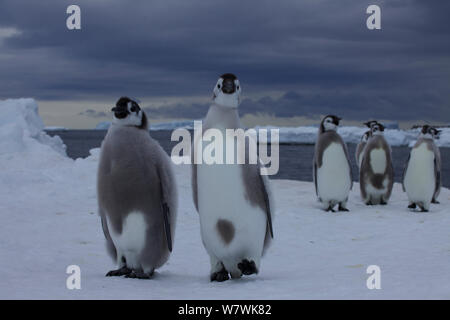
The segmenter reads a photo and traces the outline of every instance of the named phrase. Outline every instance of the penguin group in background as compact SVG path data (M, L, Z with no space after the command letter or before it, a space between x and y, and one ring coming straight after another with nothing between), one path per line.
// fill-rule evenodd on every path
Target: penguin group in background
M316 193L320 202L324 205L324 210L335 212L334 207L338 205L338 211L349 211L346 205L348 200L348 196L353 184L350 162L347 147L343 140L337 131L341 118L333 115L328 115L322 119L315 148L313 164L313 176L315 185Z
M411 150L403 175L403 189L407 194L409 200L409 204L408 208L414 209L418 206L422 212L428 212L432 201L437 202L437 197L439 194L441 184L440 159L440 155L438 147L434 144L434 138L439 137L439 130L428 125L424 125L417 141Z
M356 162L359 168L361 165L362 158L364 151L364 150L367 144L367 142L371 136L371 131L369 130L370 131L366 131L361 138L360 142L358 144L356 149L355 156Z
M159 268L167 261L172 250L177 212L177 190L171 165L171 160L157 142L151 138L148 129L147 117L136 102L126 97L122 97L117 101L116 106L111 109L114 113L113 122L102 144L98 172L98 182L97 187L99 211L109 254L118 265L118 269L108 272L107 276L125 276L131 278L149 279L153 274L155 269Z
M371 136L366 145L363 154L360 166L360 188L361 196L366 205L378 205L376 204L386 205L391 195L394 179L394 171L392 163L391 149L384 136L384 126L380 123L373 121L365 124L371 127Z
M199 156L193 151L192 179L193 201L199 214L202 240L205 248L210 257L211 266L210 281L227 281L230 275L234 278L239 278L243 275L257 274L260 269L260 261L273 236L273 211L268 179L260 173L260 164L225 164L226 150L223 150L223 164L213 163L214 164L198 163L198 157L202 156L204 148L202 141L208 134L208 129L218 129L226 137L226 129L237 129L242 128L237 110L240 102L241 88L240 83L236 76L228 73L221 76L214 87L213 103L210 107L203 124L203 137L194 137L194 149L202 152ZM238 152L257 152L241 144L240 140L234 141L234 148ZM244 155L237 154L237 158Z

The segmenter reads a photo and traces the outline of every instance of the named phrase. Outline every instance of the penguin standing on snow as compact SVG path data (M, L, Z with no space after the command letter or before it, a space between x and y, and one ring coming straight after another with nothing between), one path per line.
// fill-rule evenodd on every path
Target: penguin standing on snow
M202 142L211 138L208 132L219 131L224 138L231 134L229 129L242 129L237 110L240 102L241 86L236 76L232 74L224 74L218 80L214 89L213 102L203 123L203 136L194 138L194 144L192 176L193 200L200 217L201 235L204 246L210 257L211 266L210 281L222 281L229 280L229 274L234 278L259 273L261 256L267 248L273 235L272 221L273 217L273 210L270 198L268 179L260 173L260 164L240 164L226 164L228 148L223 142L223 164L217 163L210 164L200 163L205 148ZM249 157L249 152L257 152L238 139L232 139L237 158Z
M371 137L368 141L363 154L360 169L360 189L363 200L367 205L375 205L379 204L386 205L391 195L394 179L394 172L392 162L391 149L384 136L384 126L378 122L371 125Z
M334 212L334 206L338 205L338 211L349 211L346 207L348 196L353 184L351 170L351 166L346 145L341 137L337 132L337 128L341 119L333 115L327 115L322 121L319 130L318 138L315 147L315 151L313 165L313 174L316 192L320 202L325 206L326 211L330 211Z
M414 210L417 206L424 212L428 212L432 201L439 193L441 181L440 172L440 157L433 139L438 133L435 129L425 124L422 128L419 138L411 150L404 172L403 179L403 190L407 193L409 201L409 208Z
M363 153L368 141L371 136L371 131L369 130L364 133L356 149L355 156L356 162L359 168L361 165L362 157Z
M113 109L114 115L113 122L102 144L98 172L97 190L100 216L109 254L117 264L119 269L108 272L107 276L125 276L131 278L150 279L155 269L160 267L167 261L172 250L177 210L177 191L171 165L171 160L157 142L150 137L148 130L147 117L136 102L126 97L121 97Z

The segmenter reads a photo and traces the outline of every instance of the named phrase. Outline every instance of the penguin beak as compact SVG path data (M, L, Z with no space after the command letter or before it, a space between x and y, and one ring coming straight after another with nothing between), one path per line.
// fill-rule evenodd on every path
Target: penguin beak
M111 111L114 112L114 116L118 119L122 119L126 117L129 113L126 107L116 106L112 108Z
M337 117L334 118L334 123L335 125L339 125L339 124L342 119L343 118Z
M230 79L225 79L222 84L222 92L226 94L231 94L235 92L236 91L236 87L234 81Z

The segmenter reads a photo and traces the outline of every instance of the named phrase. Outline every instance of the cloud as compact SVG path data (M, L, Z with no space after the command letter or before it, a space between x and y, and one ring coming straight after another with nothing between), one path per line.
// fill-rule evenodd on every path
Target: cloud
M188 2L174 0L134 1L132 5L123 0L98 1L78 0L82 15L82 31L68 31L65 26L65 9L71 2L44 0L24 3L17 0L3 0L0 9L0 28L12 28L19 31L0 42L0 98L28 96L49 100L110 98L112 102L125 93L137 97L176 97L209 96L218 76L225 72L235 72L241 80L245 93L265 98L244 100L241 111L270 113L284 117L325 113L339 113L352 117L365 117L377 114L399 120L420 117L450 121L450 60L450 26L447 15L450 10L450 1L392 0L353 0L217 1L192 0ZM365 25L365 10L369 4L379 4L382 9L382 31L368 31ZM204 104L190 104L168 105L166 110L153 111L162 114L181 112L194 118L205 114ZM272 97L269 92L285 92L282 98Z
M448 114L448 109L439 107L442 103L439 95L432 92L423 93L417 90L410 93L407 100L408 105L404 105L405 101L404 97L394 92L390 92L380 96L376 93L358 92L309 92L301 93L290 91L277 98L266 96L256 99L245 98L239 107L239 112L241 116L248 114L265 114L276 117L285 118L299 116L313 119L319 115L334 114L343 117L347 120L358 120L372 118L385 119L410 120L425 119L442 120ZM187 104L177 103L158 108L144 107L145 112L156 118L178 118L199 119L204 117L211 103L195 103ZM415 109L409 106L418 104L423 107ZM390 99L384 97L389 95ZM412 108L411 112L407 111Z

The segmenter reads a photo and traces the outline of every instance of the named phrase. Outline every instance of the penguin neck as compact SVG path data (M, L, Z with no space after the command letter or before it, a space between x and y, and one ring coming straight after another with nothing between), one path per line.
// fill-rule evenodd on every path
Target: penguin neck
M321 134L325 132L325 129L323 123L321 123L319 129L319 134Z
M145 112L142 111L142 114L141 125L136 127L139 129L143 129L142 130L148 131L149 127L148 120L146 115Z
M432 141L434 140L431 134L425 133L427 134L422 134L424 133L420 134L419 138L421 138L425 140L432 140Z
M237 108L232 108L223 106L213 103L210 107L205 120L207 127L221 127L234 129L235 128L240 128L241 125L238 113Z
M322 134L328 132L337 132L337 127L332 129L325 129L324 125L322 124L319 128L319 134Z

